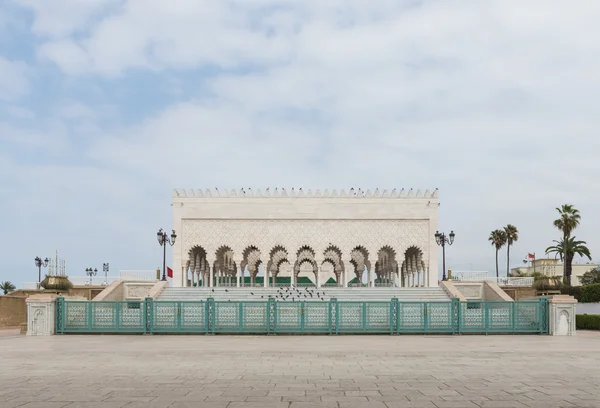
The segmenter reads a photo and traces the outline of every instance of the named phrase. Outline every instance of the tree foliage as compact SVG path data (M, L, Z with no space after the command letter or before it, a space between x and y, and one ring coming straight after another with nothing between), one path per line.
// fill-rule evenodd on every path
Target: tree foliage
M0 290L2 290L4 295L9 294L7 293L13 292L16 288L16 287L12 282L8 281L3 281L5 282L0 283Z
M507 255L507 277L509 276L510 266L510 248L514 242L518 241L519 235L518 228L511 224L509 224L503 228L506 235Z
M566 285L571 286L572 263L575 255L578 255L582 257L586 257L591 261L591 256L590 251L587 247L585 241L580 241L576 240L576 237L570 237L565 240L564 238L559 241L553 240L556 244L547 248L545 252L549 255L553 253L560 257L561 261L563 261L565 265L565 274Z
M559 212L559 218L554 221L554 226L563 232L563 241L566 242L571 238L571 234L579 225L581 220L581 216L578 210L573 205L565 204L560 207L555 209ZM568 254L563 252L561 259L564 259L564 263L563 276L568 286L570 286L571 282L572 258L569 258Z
M498 253L501 248L506 244L507 240L506 232L503 230L497 229L492 231L488 239L495 248L496 250L496 276L499 277L498 257Z
M583 274L583 275L580 280L583 286L587 285L600 283L600 268L598 267L597 267Z

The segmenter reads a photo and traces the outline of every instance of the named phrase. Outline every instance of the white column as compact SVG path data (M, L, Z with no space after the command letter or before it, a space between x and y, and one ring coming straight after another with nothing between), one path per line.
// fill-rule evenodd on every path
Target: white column
M369 286L374 287L375 285L375 281L376 277L375 270L376 260L371 260L371 268L369 268Z
M316 287L319 288L321 287L320 277L321 273L321 265L319 264L318 263L317 268L316 283Z
M269 272L267 267L265 267L264 270L263 274L264 276L264 287L267 288L269 284Z
M209 266L209 287L214 287L214 266Z

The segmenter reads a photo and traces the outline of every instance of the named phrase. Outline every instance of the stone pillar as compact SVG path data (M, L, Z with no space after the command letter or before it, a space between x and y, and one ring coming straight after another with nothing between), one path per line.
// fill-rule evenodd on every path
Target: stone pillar
M215 267L213 266L209 266L209 287L214 287L214 280L215 270L214 272Z
M555 295L548 298L549 318L549 334L555 336L572 336L576 335L576 309L577 301L574 297L567 295Z
M321 264L319 263L318 262L320 261L317 261L318 265L317 264L316 282L316 287L319 288L321 287L321 281L320 277L322 270Z
M55 326L56 294L39 294L30 296L26 299L27 309L27 336L42 336L55 334Z
M264 270L264 286L266 289L269 285L269 272L267 267L265 267Z

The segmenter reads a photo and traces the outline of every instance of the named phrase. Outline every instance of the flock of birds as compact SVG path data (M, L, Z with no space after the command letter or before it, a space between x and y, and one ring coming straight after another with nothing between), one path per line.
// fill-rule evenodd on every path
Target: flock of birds
M325 291L315 291L307 287L302 290L295 287L280 287L277 291L275 296L270 295L266 296L264 295L260 295L261 300L267 298L273 298L279 301L289 301L293 302L300 301L298 302L305 301L318 300L325 301ZM249 293L253 296L259 296L253 292L252 292ZM213 287L212 291L214 294L215 290ZM229 292L227 288L224 292Z

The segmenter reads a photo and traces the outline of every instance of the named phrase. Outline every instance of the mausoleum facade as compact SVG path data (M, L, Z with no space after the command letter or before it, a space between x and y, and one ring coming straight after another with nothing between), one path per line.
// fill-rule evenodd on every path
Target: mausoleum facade
M276 189L262 190L243 189L237 190L174 190L172 200L173 226L178 236L173 248L173 286L280 286L282 280L292 285L339 286L373 286L428 287L438 286L438 249L434 235L438 227L438 190L366 190L358 189L326 191L297 189Z

